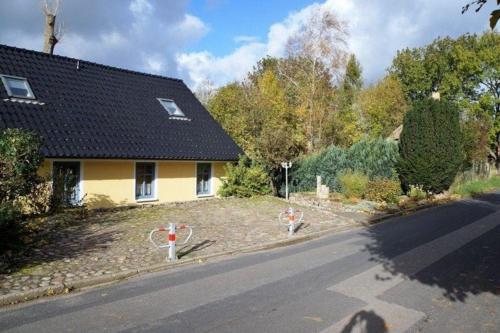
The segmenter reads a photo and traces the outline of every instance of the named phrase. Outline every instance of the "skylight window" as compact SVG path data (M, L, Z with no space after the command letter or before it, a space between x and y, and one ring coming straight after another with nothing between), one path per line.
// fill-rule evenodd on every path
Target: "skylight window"
M28 82L26 78L12 76L4 75L0 75L1 79L6 90L9 96L14 97L34 99L35 97Z
M174 101L170 99L158 98L158 99L160 103L163 107L169 114L171 116L181 117L185 117L184 113L183 113Z

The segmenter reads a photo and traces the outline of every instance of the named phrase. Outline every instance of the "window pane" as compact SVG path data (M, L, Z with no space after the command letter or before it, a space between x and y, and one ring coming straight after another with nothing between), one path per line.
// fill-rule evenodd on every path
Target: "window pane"
M12 95L26 97L32 97L28 88L26 80L13 78L6 78L7 84L9 88Z
M184 114L176 104L174 101L165 99L159 99L159 100L161 104L169 114L170 115L183 117L185 116Z
M154 186L155 164L153 163L136 163L136 199L149 198L154 197Z
M153 177L151 176L146 176L144 177L145 181L145 191L144 195L147 196L152 196L152 185Z
M144 181L144 177L141 175L137 175L136 180L136 197L142 197L144 196L143 187Z
M147 174L152 175L153 173L154 166L152 165L145 165L144 168L144 174Z

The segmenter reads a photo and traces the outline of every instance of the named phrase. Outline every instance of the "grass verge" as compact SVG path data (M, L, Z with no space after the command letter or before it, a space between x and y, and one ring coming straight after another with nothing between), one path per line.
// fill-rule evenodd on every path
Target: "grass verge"
M456 186L452 191L453 193L461 196L462 197L469 197L481 194L490 191L497 189L500 189L500 176L495 176L489 179L479 180L465 182Z

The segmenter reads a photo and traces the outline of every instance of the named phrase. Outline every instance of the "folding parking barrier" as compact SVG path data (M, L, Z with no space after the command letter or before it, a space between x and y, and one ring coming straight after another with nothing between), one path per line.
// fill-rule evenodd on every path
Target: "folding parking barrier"
M285 211L280 213L278 218L280 226L281 225L283 225L287 226L289 236L292 236L303 221L304 213L298 209L294 211L293 207L288 207Z
M178 245L185 245L190 239L192 235L193 231L191 226L182 224L178 226L174 223L170 223L168 228L166 227L162 227L154 229L150 232L149 237L150 242L158 249L167 248L169 249L168 254L167 261L173 261L177 260L176 249L176 229L188 229L188 235L186 239ZM168 243L166 244L160 244L156 243L153 239L153 235L158 232L165 232L168 231L168 239L167 237Z

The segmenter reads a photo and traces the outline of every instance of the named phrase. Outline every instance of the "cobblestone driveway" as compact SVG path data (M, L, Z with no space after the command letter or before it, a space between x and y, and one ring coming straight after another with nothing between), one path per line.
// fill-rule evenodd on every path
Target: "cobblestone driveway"
M31 222L38 225L40 233L30 250L10 263L0 263L0 294L4 295L73 281L158 264L165 260L166 250L157 250L148 242L148 235L151 229L160 226L166 226L170 222L191 224L195 229L191 242L183 247L177 247L180 260L192 257L233 250L249 246L287 239L286 227L278 227L277 214L288 206L284 201L271 197L249 199L217 199L144 208L140 208L108 212L90 212L86 218L76 219L72 214L62 214ZM297 233L303 235L326 229L344 229L356 224L353 220L330 212L297 206L305 212L304 225ZM179 233L178 238L184 237Z

